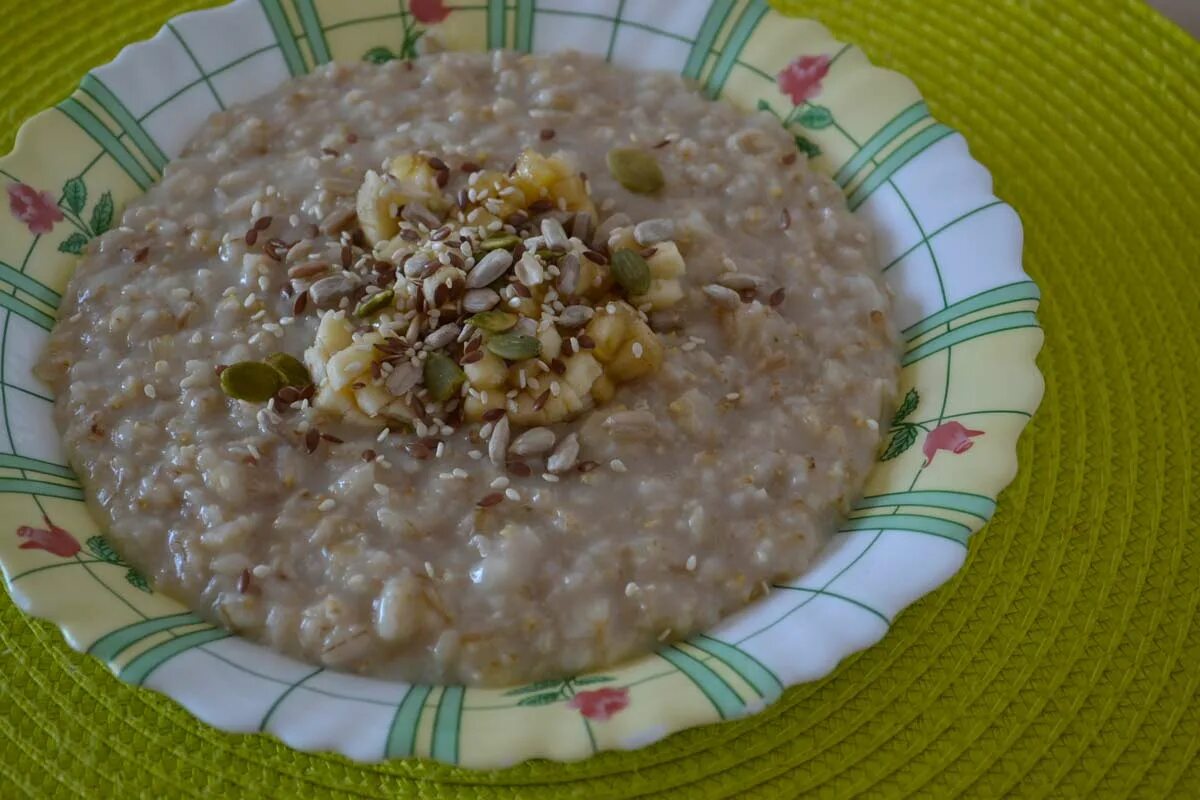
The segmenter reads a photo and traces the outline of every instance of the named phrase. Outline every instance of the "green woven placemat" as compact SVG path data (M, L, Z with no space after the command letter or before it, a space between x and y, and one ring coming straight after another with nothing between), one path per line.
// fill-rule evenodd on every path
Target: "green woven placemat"
M780 702L748 720L684 733L633 754L608 753L575 765L528 764L497 773L474 773L414 760L361 767L340 757L300 754L262 736L236 737L210 729L161 696L120 685L98 662L71 652L53 627L24 617L5 596L0 602L0 795L179 796L598 797L985 796L1200 796L1200 704L1194 699L1200 678L1200 547L1189 511L1200 505L1193 454L1200 451L1200 340L1193 325L1200 312L1200 46L1136 0L803 0L784 4L818 18L879 62L915 78L938 118L962 131L1026 223L1027 267L1044 291L1046 399L1020 446L1021 471L990 525L972 540L967 566L952 582L902 615L882 643L842 665L829 679L789 691ZM8 3L0 55L0 151L8 150L19 121L66 95L86 68L107 62L126 41L151 35L170 16L208 1Z

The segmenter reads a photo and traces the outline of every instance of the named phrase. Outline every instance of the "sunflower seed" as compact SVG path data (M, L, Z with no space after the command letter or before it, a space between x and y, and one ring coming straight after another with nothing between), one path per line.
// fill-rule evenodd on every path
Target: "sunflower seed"
M408 392L416 386L421 377L421 370L407 360L396 365L385 381L386 388L392 395L400 396Z
M577 433L571 433L559 443L547 460L547 469L550 473L559 474L567 472L573 468L577 460L580 449Z
M403 268L403 272L406 277L415 279L423 276L432 268L438 264L437 260L430 254L425 252L419 252L408 258L404 263Z
M426 350L436 350L444 347L455 341L461 329L456 323L450 323L439 328L426 336L424 340L424 346Z
M613 214L600 223L595 233L593 241L593 247L598 250L607 251L608 247L608 241L611 235L616 229L629 226L633 221L628 215L619 212Z
M320 232L327 235L336 235L349 228L352 221L357 218L355 207L351 205L336 208L320 220L319 227Z
M463 296L462 305L464 312L471 313L486 311L494 307L500 300L499 294L490 288L469 289Z
M317 308L329 308L337 305L343 297L347 297L359 288L361 282L355 274L346 272L341 272L314 282L308 289L309 299Z
M526 252L514 268L514 272L520 282L524 285L530 287L536 286L542 283L544 278L544 270L541 264L533 254Z
M514 454L524 456L538 455L550 451L555 445L555 435L549 428L541 427L535 427L524 432L512 443L508 450Z
M331 263L323 261L316 261L297 265L290 267L287 274L290 279L300 279L309 278L329 271L332 267Z
M572 328L577 328L586 324L594 315L594 310L590 307L582 305L572 305L565 307L558 317L557 323L563 327Z
M543 238L547 246L552 249L566 249L569 245L569 239L561 222L550 216L541 219L541 230Z
M675 232L675 224L673 220L666 218L656 218L643 221L635 225L633 234L636 242L644 247L673 239Z
M580 271L580 261L578 256L572 252L564 256L558 263L559 274L557 282L558 291L561 296L568 297L572 295L577 291Z
M736 291L742 291L748 289L758 289L764 282L762 279L748 274L735 272L721 274L717 279L717 283L720 285Z
M719 307L729 310L735 309L740 305L741 301L740 295L735 291L727 287L716 284L710 284L702 288L703 292Z
M414 224L422 224L431 230L436 229L442 221L425 206L418 202L412 202L406 204L400 213L401 218Z
M513 254L505 249L497 249L491 251L478 262L467 276L466 285L468 289L483 288L505 273L513 263Z
M493 465L500 466L504 464L509 445L510 435L510 424L507 416L503 416L494 423L488 446L488 453L489 459Z
M571 231L571 235L583 242L589 242L593 233L593 215L588 212L577 212L572 219Z

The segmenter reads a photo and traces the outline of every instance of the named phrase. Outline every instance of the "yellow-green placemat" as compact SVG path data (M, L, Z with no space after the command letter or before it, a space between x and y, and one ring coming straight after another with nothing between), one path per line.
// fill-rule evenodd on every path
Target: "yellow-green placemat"
M167 699L120 684L98 662L69 651L54 627L23 617L4 596L0 606L0 795L178 796L677 797L876 796L1195 796L1200 794L1200 705L1194 700L1200 677L1200 547L1189 511L1198 506L1192 453L1200 451L1200 339L1191 325L1200 315L1200 46L1135 0L802 0L785 4L820 19L878 61L916 79L938 118L963 132L1026 223L1028 269L1044 290L1046 400L1021 445L1021 471L988 528L972 539L967 566L951 583L902 615L881 644L842 665L828 680L789 691L780 702L749 720L690 731L633 754L608 753L574 765L528 764L498 773L474 773L412 760L360 767L340 757L299 754L264 736L230 736L206 727ZM0 43L0 151L8 150L18 122L64 96L88 67L104 63L129 39L150 36L167 17L208 1L5 3L6 41Z

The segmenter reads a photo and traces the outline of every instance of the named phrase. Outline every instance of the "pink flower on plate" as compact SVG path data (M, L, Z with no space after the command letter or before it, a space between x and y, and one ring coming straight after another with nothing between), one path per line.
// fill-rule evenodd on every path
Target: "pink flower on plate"
M451 14L451 9L447 8L441 0L410 0L409 9L414 18L418 21L425 24L435 24L443 21Z
M23 183L15 183L8 186L9 207L13 217L26 224L31 233L38 234L49 233L56 222L63 220L63 214L48 191L39 191Z
M830 58L824 54L819 56L799 56L777 75L777 83L780 90L791 98L794 105L799 105L820 93L822 80L830 69Z
M74 557L82 548L75 538L66 530L53 524L48 517L43 517L48 529L41 529L28 526L20 526L16 532L17 536L25 540L19 547L23 549L41 549L60 557L67 558Z
M589 719L599 721L607 720L629 705L628 690L624 688L605 687L600 689L582 691L576 694L568 703L569 707L579 710L582 715Z
M984 431L968 429L955 420L941 424L927 435L922 449L926 459L925 466L930 465L938 450L946 450L959 455L970 449L973 445L972 437L984 435Z

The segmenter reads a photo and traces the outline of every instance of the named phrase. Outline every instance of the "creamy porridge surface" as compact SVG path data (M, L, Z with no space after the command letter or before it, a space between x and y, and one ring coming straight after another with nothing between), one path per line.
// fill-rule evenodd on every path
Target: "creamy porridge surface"
M157 185L127 207L120 226L94 243L72 281L40 370L57 394L57 419L89 500L122 552L162 589L235 631L326 667L410 680L496 684L570 674L620 661L700 630L805 569L853 501L872 465L898 373L896 338L867 234L832 181L813 172L776 119L705 100L674 75L622 71L576 53L537 57L497 54L435 54L407 64L329 66L210 119Z

